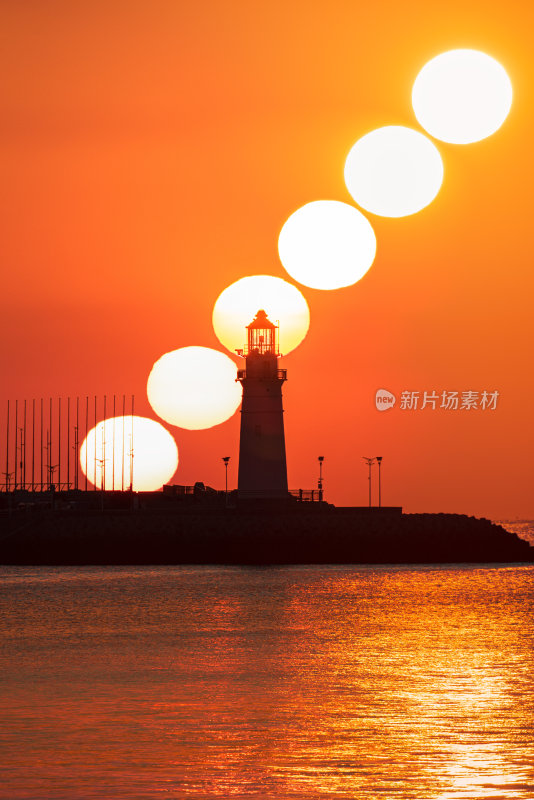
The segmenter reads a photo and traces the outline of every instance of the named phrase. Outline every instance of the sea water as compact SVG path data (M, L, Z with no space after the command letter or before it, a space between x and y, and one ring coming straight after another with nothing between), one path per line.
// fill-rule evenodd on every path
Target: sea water
M222 567L0 568L0 798L103 798L285 798L489 799L534 797L534 565L482 565L470 566L331 566L256 568Z

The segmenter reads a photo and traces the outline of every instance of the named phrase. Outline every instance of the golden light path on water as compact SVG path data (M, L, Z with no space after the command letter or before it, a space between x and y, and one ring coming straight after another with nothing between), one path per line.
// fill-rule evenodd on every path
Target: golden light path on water
M105 797L110 800L127 797L215 797L320 800L531 800L534 795L534 566L372 567L317 566L268 568L224 567L20 568L0 568L0 634L5 645L0 654L0 743L6 764L2 787L9 800Z

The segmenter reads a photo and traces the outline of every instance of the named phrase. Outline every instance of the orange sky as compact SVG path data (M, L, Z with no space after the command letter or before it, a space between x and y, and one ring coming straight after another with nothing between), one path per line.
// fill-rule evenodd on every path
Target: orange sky
M288 278L277 257L277 234L291 211L316 198L351 201L343 181L343 163L354 141L372 128L387 124L416 125L410 102L412 82L426 60L457 46L483 50L504 64L514 86L513 110L499 132L482 142L464 147L437 143L445 164L445 182L435 202L420 214L402 219L371 218L379 241L376 262L367 275L354 287L329 293L302 288L311 309L311 330L303 344L285 360L289 379L284 389L290 488L311 488L317 479L316 456L324 454L326 499L342 505L367 503L365 455L383 455L383 503L401 504L409 511L449 511L494 517L533 517L532 238L532 98L534 6L526 2L299 2L114 2L0 2L2 115L0 131L2 258L2 415L7 398L136 393L136 411L154 417L146 400L146 379L154 361L167 351L190 344L220 347L211 327L212 306L222 289L242 276L263 273ZM176 482L224 485L221 455L231 455L230 484L237 480L239 413L227 423L207 431L191 432L168 427L176 435L181 461ZM392 390L499 390L497 411L375 411L375 389Z

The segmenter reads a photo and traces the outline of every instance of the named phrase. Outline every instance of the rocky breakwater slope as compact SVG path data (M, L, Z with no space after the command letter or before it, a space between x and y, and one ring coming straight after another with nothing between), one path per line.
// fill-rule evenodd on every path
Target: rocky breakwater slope
M526 542L486 519L450 514L427 514L367 515L330 507L321 512L303 507L289 513L281 510L272 512L234 509L166 511L60 513L56 512L6 515L0 521L0 563L7 565L162 564L225 564L396 563L506 563L534 561L534 549Z

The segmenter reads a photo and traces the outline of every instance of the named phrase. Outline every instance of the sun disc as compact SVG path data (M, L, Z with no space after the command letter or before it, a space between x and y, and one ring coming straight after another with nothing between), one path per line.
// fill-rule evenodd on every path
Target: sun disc
M513 91L510 80L502 65L489 55L479 51L467 49L459 49L443 53L430 60L422 69L415 80L412 92L412 104L417 120L430 135L445 142L457 144L473 143L488 137L501 127L511 108Z
M129 488L133 474L133 491L154 491L159 489L171 479L178 467L178 451L174 438L159 422L147 418L129 415L111 418L101 421L89 431L80 448L80 464L82 471L89 481L98 488L121 490Z
M338 201L324 200L311 202L301 207L288 218L280 232L278 246L280 259L286 270L296 281L315 289L331 290L349 286L361 279L373 263L376 252L376 239L372 226L360 211L348 204Z
M267 275L256 275L243 278L228 286L219 296L214 305L212 321L215 332L222 344L232 352L243 347L246 336L246 327L254 318L259 309L264 309L272 322L279 323L279 344L281 353L286 354L298 346L305 337L309 327L310 317L308 305L303 295L296 287L280 278Z
M226 354L210 348L195 346L189 346L164 354L153 366L147 382L147 393L150 404L157 415L173 425L192 430L206 429L224 422L234 414L241 401L241 386L236 382L237 366Z
M435 145L424 135L410 128L399 126L386 126L372 131L358 140L350 151L345 164L345 180L347 188L357 204L373 214L389 217L402 217L416 213L430 204L437 194L443 181L443 162Z

